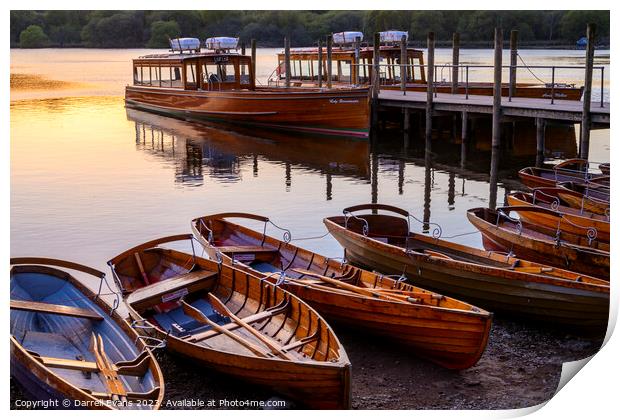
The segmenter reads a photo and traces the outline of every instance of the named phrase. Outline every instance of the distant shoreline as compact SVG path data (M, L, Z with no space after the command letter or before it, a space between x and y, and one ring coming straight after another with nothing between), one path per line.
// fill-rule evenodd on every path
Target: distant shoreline
M83 45L72 45L68 46L52 45L36 48L22 48L17 45L11 45L10 49L30 50L41 49L134 49L157 49L144 46L137 46L127 47L123 46L101 47L90 47ZM539 49L552 49L575 50L586 50L582 47L578 47L573 44L556 44L529 42L518 44L518 50ZM493 41L488 42L477 42L465 43L461 42L460 49L493 49ZM449 41L436 41L435 46L438 48L452 48L452 40ZM420 48L426 48L426 42L418 41L413 41L408 44L409 47ZM257 48L283 48L283 45L269 44L257 45ZM601 44L594 47L597 49L607 50L611 48L609 44ZM504 41L504 49L509 49L509 41ZM292 48L306 47L309 45L293 45ZM246 44L246 53L250 50Z

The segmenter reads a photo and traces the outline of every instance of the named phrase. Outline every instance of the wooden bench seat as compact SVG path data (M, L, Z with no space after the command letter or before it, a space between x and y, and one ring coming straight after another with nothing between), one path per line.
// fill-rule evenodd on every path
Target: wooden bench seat
M226 254L254 253L270 253L277 252L277 250L272 248L268 248L259 246L222 246L217 248L221 253Z
M44 313L90 319L98 321L102 321L104 318L97 313L89 309L63 305L52 304L40 302L17 300L10 300L10 309Z
M158 304L167 301L166 296L178 291L183 291L183 295L194 292L201 289L210 281L216 278L218 274L216 272L205 270L194 270L181 275L160 281L136 290L129 295L127 299L127 304L137 309L141 307L150 307ZM172 297L168 300L173 300L177 297Z

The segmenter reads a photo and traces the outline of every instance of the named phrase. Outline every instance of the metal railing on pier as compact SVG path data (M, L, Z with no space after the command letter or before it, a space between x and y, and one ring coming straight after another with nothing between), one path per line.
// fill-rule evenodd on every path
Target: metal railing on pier
M461 64L456 65L448 63L445 64L434 64L432 87L435 97L437 97L438 88L453 87L452 78L453 69L458 67L460 74L458 88L464 88L465 99L469 99L471 89L481 84L482 80L472 80L471 76L473 71L485 69L494 69L494 65ZM428 83L427 77L421 77L422 73L428 77L428 64L379 64L379 89L383 86L400 87L406 96L407 84L416 83ZM551 105L557 98L556 89L569 88L574 88L576 83L557 83L558 71L565 70L586 70L585 66L554 65L550 66L538 65L503 65L502 69L516 72L520 69L527 70L542 86L550 91L549 95ZM374 64L350 64L357 69L358 83L374 81L372 71ZM600 71L600 108L605 107L605 66L594 66L593 70ZM533 72L533 70L547 70L551 82L546 82ZM404 87L400 77L401 72L408 74ZM508 88L508 100L511 101L513 97L513 89ZM350 75L350 82L354 84L353 75ZM447 69L447 78L442 77ZM360 77L361 72L365 75ZM365 69L370 69L367 73Z

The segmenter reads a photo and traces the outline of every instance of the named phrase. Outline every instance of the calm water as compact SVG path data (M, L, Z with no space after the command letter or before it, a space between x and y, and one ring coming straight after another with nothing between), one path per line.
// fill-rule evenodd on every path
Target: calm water
M468 208L488 205L489 191L486 154L470 153L474 159L465 172L450 165L458 163L458 146L438 139L438 157L434 167L425 168L419 148L404 149L396 131L382 133L381 146L371 151L367 142L302 138L298 136L256 131L237 133L125 109L122 90L131 77L131 58L151 51L143 50L48 50L11 50L11 73L38 74L50 79L79 82L67 90L13 90L11 94L11 255L37 255L69 259L105 270L105 261L131 246L156 237L188 231L190 218L216 212L241 211L268 215L276 224L290 229L298 244L332 257L341 256L343 251L332 237L305 239L325 235L322 218L340 213L344 207L374 200L408 209L419 220L441 224L444 236L458 235L453 240L480 247L480 239L465 217ZM527 51L520 53L529 65L583 65L583 51ZM505 162L502 173L506 176L498 191L499 202L506 192L519 186L514 179L517 168L535 161L518 146L510 154L519 158ZM592 133L591 160L600 162L609 161L609 130L599 130ZM264 82L276 65L275 50L259 50L258 75ZM462 62L491 64L491 50L463 50ZM574 131L563 129L573 142L559 141L567 154L575 153ZM600 51L596 63L609 66L609 52ZM438 62L449 61L449 50L438 50ZM579 77L569 72L563 79L558 72L558 79L570 81ZM415 223L412 228L419 232L430 226ZM488 138L479 139L481 151Z

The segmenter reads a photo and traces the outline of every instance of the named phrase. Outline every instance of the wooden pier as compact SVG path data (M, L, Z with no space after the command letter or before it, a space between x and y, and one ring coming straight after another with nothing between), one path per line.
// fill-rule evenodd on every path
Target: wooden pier
M523 118L551 120L572 123L581 123L583 114L583 103L579 101L561 100L556 99L552 105L549 99L537 98L522 98L516 97L509 101L507 97L502 97L501 104L502 119L510 121L516 118ZM470 115L479 114L493 115L493 96L469 95L468 99L462 94L438 93L433 99L433 116L443 115L466 112ZM395 110L393 108L426 110L427 104L427 92L407 91L405 96L400 90L381 90L378 96L380 110L387 111ZM608 127L610 123L610 104L605 102L603 108L598 104L593 104L590 110L591 122L604 127Z

